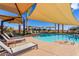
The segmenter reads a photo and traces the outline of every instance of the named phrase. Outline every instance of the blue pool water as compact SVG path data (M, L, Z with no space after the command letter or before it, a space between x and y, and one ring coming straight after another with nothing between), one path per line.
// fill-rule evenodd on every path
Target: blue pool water
M71 34L72 35L66 34L39 34L39 35L34 37L35 39L40 40L46 42L52 42L64 40L65 42L66 40L69 41L79 43L79 36L78 36Z

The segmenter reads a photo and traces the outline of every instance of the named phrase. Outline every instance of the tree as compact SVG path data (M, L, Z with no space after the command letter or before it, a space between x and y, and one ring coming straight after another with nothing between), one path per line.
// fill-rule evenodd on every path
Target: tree
M8 30L7 31L11 32L15 29L11 27L6 29Z

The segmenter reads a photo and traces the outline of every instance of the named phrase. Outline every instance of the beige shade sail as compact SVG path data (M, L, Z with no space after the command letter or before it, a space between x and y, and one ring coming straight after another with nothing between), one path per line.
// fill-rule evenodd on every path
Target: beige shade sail
M40 20L41 21L49 22L61 24L74 25L79 25L79 24L78 20L77 22L73 15L71 9L71 7L69 3L56 3L58 4L54 3L38 3L35 9L29 17L28 15L28 19Z
M10 23L15 23L22 24L22 18L20 17L16 17L8 16L0 15L0 20L4 21L8 20L9 20L9 21L6 21ZM13 18L15 19L11 20L8 19L11 19Z
M0 9L4 10L18 14L19 14L20 11L21 14L28 10L28 7L29 9L32 5L32 3L15 3L17 4L13 3L0 3ZM19 13L18 11L19 9ZM17 5L17 6L16 7L16 5ZM17 8L18 8L18 9L17 10Z

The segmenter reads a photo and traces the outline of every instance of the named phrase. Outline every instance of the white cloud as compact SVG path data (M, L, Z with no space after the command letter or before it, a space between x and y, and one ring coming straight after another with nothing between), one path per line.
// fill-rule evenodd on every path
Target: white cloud
M71 6L71 8L75 9L79 9L79 4L77 3L72 3Z

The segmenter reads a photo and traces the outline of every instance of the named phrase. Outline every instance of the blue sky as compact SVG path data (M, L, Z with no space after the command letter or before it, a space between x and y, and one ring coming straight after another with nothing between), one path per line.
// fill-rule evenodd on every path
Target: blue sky
M77 20L79 21L79 3L73 3L72 5L71 3L72 12L76 19Z
M46 26L54 26L56 24L52 23L44 22L36 20L29 20L28 23L29 26L41 26L39 27ZM79 4L76 3L75 5L75 3L71 5L73 15L74 15L77 20L79 20ZM0 14L3 15L14 16L18 16L18 15L7 11L1 10L0 9ZM10 27L14 27L12 28L18 29L18 24L9 23L5 22L4 25ZM73 26L64 25L64 29L66 29L66 30L71 27ZM61 25L60 28L61 30Z

